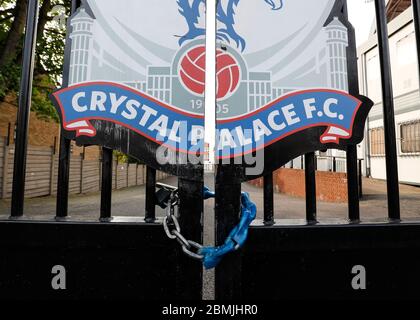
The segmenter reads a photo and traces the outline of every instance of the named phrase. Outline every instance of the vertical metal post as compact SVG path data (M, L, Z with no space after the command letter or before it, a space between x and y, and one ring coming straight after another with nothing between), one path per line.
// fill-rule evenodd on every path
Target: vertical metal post
M56 210L56 219L62 219L68 217L68 205L69 183L70 168L71 154L71 141L64 137L64 131L61 129L60 140L59 160L58 167L57 197ZM72 6L71 13L74 14L80 5L80 1L76 0L72 0ZM68 84L69 70L64 70L63 79L63 87L66 87ZM65 58L65 61L69 61L70 58L67 51Z
M101 172L102 176L101 183L101 197L100 218L101 221L109 221L112 217L112 182L113 160L113 150L104 147L102 150L102 168Z
M271 172L265 176L263 181L264 183L264 200L263 198L264 204L264 224L270 226L274 224L274 197L273 192L274 194L273 181L273 173Z
M336 173L337 171L337 164L336 157L333 157L333 172Z
M59 219L64 218L68 216L68 204L69 182L70 167L71 147L71 141L63 137L63 131L61 131L60 138L59 162L58 167L57 197L56 210L56 218Z
M9 146L11 141L11 124L9 121L8 126L8 130L6 141L6 145Z
M216 246L222 245L233 228L239 223L241 208L241 187L240 180L238 176L239 171L237 167L233 165L217 165L217 171L215 189L216 190L215 209L216 228L215 232L216 242ZM216 300L232 300L241 298L241 285L242 281L240 252L235 252L226 256L217 267L215 273L215 296Z
M155 206L156 178L156 171L154 168L147 166L146 173L146 204L145 221L149 223L153 223L154 222L156 218L155 211Z
M179 178L178 184L179 198L180 202L179 209L180 216L179 221L182 232L185 237L198 243L203 243L203 228L202 224L203 212L203 191L204 183L202 179L194 180ZM179 251L179 263L177 273L177 286L179 290L177 293L177 298L183 300L193 297L200 299L202 296L202 279L203 268L201 263L185 256L181 249Z
M359 201L358 178L357 146L351 145L347 147L346 157L348 200L348 217L351 222L356 223L360 221L360 206ZM359 95L359 89L356 50L347 50L347 57L348 63L347 67L348 71L348 87L350 95ZM349 48L356 47L356 42L354 30L349 30ZM348 18L347 2L343 2L343 14Z
M382 96L384 120L385 136L386 163L387 183L388 207L388 215L390 220L400 220L400 207L399 184L398 169L396 140L395 119L391 68L386 11L386 5L384 0L375 0L378 42L381 71Z
M363 197L363 176L362 167L363 159L359 159L359 199L362 199Z
M316 186L315 153L313 152L305 155L305 180L306 202L306 218L308 223L315 223L317 220L317 214L316 191Z
M78 6L79 8L81 4L81 0L72 0L72 8L71 6L72 13L75 13L78 8Z
M347 148L347 155L346 159L347 165L347 176L348 184L347 182L348 190L348 214L350 222L359 222L360 220L359 190L358 189L358 171L357 150L357 146L349 145Z
M29 0L27 10L25 39L23 53L23 58L19 100L19 105L17 119L18 124L15 143L15 148L13 184L11 212L11 217L19 217L23 216L24 205L25 183L28 137L30 112L32 91L32 87L34 66L39 7L39 0Z

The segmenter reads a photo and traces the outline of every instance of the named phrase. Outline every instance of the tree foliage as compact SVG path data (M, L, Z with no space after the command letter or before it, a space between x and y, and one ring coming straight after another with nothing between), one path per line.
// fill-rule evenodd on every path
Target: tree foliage
M58 120L57 114L48 97L48 96L56 87L60 85L64 58L65 28L60 28L60 25L53 18L64 11L66 15L69 15L71 6L71 0L41 0L38 25L35 70L32 101L32 110L37 113L40 117L49 119ZM7 94L18 94L21 69L22 53L27 5L27 0L0 0L0 102L4 99Z

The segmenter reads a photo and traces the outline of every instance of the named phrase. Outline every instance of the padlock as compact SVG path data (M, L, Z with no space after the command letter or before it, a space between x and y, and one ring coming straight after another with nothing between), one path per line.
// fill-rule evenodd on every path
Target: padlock
M155 194L156 202L156 204L160 206L163 209L167 208L169 202L171 198L172 191L169 190L164 188L160 188Z

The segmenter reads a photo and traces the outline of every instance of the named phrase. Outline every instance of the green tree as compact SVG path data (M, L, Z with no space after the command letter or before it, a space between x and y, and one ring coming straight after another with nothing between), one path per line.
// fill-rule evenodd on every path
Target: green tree
M60 86L64 57L65 30L61 28L54 20L54 14L57 14L57 10L52 9L59 5L62 6L66 14L70 14L71 0L42 0L40 4L40 8L37 33L37 46L34 83L32 105L32 110L37 113L40 117L49 119L58 120L56 112L48 97L51 92L58 86ZM6 95L11 94L18 95L21 68L22 54L22 46L24 35L27 5L27 0L4 0L0 2L0 100L3 100Z

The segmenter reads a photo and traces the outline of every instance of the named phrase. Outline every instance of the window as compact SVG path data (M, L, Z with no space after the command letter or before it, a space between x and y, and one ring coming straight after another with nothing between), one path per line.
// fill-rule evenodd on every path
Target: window
M367 58L366 64L367 62L366 68L367 78L366 76L367 84L367 91L369 97L376 103L380 102L382 99L381 82L380 78L381 72L379 58L377 54Z
M400 128L401 138L401 152L404 153L420 153L420 120L418 120L413 122L402 124Z
M328 156L328 151L319 151L318 157L321 158L327 158Z
M382 126L381 128L377 128L369 130L370 142L370 154L373 156L381 156L385 155L385 146L384 129Z
M396 95L400 95L409 92L418 88L418 75L417 62L416 47L415 36L414 32L401 39L396 43L397 55L397 64L395 64L393 69L394 85L394 90Z
M409 65L417 62L416 49L415 36L414 32L401 39L397 42L397 58L399 65L406 66L404 65Z

